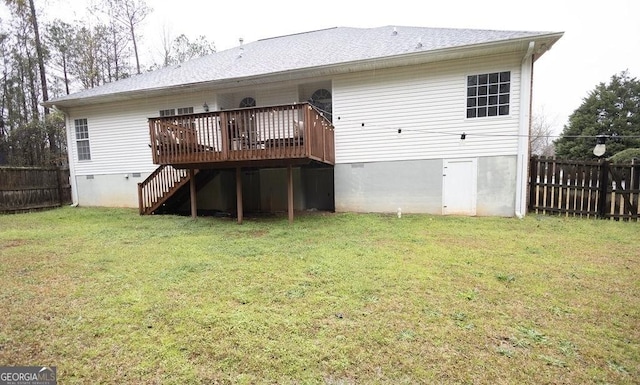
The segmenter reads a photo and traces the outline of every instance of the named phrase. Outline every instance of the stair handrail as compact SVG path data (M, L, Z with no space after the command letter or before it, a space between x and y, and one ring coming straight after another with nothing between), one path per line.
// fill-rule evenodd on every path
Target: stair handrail
M177 169L170 165L161 165L155 170L142 182L138 183L138 189L139 211L140 215L150 214L158 208L168 198L183 185L189 181L189 175L188 170L182 169Z

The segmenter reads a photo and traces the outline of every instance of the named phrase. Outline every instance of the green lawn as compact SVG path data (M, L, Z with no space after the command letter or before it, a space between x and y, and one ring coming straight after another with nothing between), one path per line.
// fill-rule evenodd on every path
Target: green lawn
M252 384L256 383L393 384L438 383L487 384L637 384L640 378L640 225L635 223L530 216L524 219L439 217L422 215L320 214L299 216L291 226L284 217L249 219L239 226L232 219L161 216L138 216L135 210L117 209L64 208L45 212L0 216L0 366L49 365L58 367L59 384L117 383L154 384Z

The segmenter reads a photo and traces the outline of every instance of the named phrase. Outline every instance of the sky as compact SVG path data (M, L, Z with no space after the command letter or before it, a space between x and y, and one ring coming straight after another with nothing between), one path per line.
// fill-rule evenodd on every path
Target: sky
M451 0L437 1L419 0L365 1L330 0L314 1L255 0L233 1L191 0L170 1L146 0L153 11L143 22L143 46L149 48L141 54L148 57L158 54L163 30L168 30L173 37L184 34L192 40L201 35L214 42L218 51L238 46L240 37L246 43L266 38L333 27L354 27L405 26L564 32L564 36L534 64L533 113L545 115L545 120L551 123L554 133L559 134L570 115L597 84L609 81L612 75L628 70L633 77L640 78L640 0L538 0L534 1L508 0ZM91 0L35 0L45 19L59 17L69 21L87 18L85 10Z

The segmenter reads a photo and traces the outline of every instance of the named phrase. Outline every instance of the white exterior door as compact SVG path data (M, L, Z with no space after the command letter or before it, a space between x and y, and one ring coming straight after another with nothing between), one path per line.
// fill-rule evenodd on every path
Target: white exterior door
M443 167L443 209L442 211L444 215L476 215L477 177L477 158L467 158L465 159L454 159L444 160Z

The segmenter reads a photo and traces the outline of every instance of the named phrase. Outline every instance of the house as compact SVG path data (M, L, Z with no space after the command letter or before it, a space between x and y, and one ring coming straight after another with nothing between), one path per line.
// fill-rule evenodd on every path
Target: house
M237 213L240 222L244 211L288 211L312 209L363 212L391 212L507 216L525 215L528 148L534 63L563 36L558 32L503 31L387 26L376 28L334 28L260 40L183 63L58 98L44 103L65 112L74 203L82 205L139 207L142 213L209 210Z

